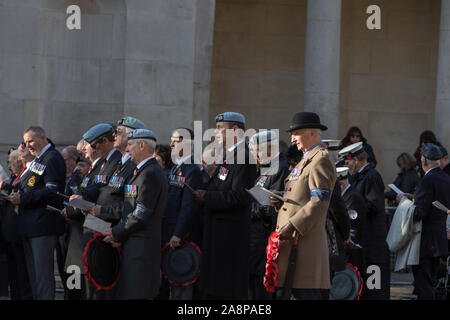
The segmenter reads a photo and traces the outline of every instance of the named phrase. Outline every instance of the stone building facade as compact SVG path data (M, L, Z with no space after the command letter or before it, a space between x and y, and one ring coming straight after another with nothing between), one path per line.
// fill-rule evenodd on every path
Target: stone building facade
M124 115L132 115L141 119L157 134L161 141L168 141L171 129L180 126L190 126L194 120L202 120L204 128L213 126L213 115L223 111L243 112L251 128L278 128L284 141L290 140L285 132L293 113L303 110L317 111L330 130L325 133L326 138L341 139L351 125L359 126L374 149L386 184L393 180L397 172L395 159L403 151L414 153L421 131L428 129L434 130L442 144L450 148L450 57L450 0L0 0L0 150L4 166L6 150L21 141L22 130L31 125L42 125L52 140L59 146L75 143L90 126L99 122L113 122ZM68 30L66 26L66 8L74 3L81 8L81 30ZM368 5L378 5L381 10L381 30L369 30L366 25Z

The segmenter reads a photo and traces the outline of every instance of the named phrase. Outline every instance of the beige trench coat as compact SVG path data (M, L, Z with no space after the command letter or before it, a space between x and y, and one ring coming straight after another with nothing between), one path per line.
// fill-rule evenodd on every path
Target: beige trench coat
M295 201L299 205L285 202L278 212L277 231L283 226L290 221L300 234L297 251L297 256L293 284L292 288L315 289L330 289L329 255L326 230L325 228L327 212L331 195L336 179L336 172L334 164L328 159L328 152L321 144L303 158L285 181L285 198ZM278 286L283 288L292 241L285 241L280 243L279 254L277 261L279 267L278 280ZM311 190L319 189L321 197L324 196L322 200L311 196Z

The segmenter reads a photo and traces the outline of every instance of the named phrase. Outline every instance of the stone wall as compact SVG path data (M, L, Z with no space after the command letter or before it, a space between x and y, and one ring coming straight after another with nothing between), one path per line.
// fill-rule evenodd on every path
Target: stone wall
M398 171L396 159L401 152L408 152L413 154L419 142L420 133L426 129L434 130L434 112L436 80L437 57L439 38L440 0L384 0L342 0L341 54L340 109L341 115L340 136L344 137L348 128L355 125L359 126L374 149L378 162L377 169L382 173L385 184L392 183ZM366 8L373 3L381 8L381 30L367 30L366 25Z
M1 163L5 165L5 151L22 141L22 131L30 125L42 125L50 138L60 147L77 142L88 128L99 122L114 123L124 115L130 115L140 118L154 131L162 143L168 143L171 131L178 126L191 126L194 118L207 121L209 114L209 91L215 2L207 0L0 0L0 111L0 145ZM81 10L81 30L67 30L66 25L66 8L71 4L79 5Z
M214 31L214 39L213 62L211 80L211 108L210 126L214 126L214 115L224 111L234 111L243 113L247 119L247 127L256 129L265 128L280 128L281 138L288 142L289 136L285 131L288 127L293 114L301 110L303 91L306 14L306 0L281 0L277 1L263 0L248 0L244 1L222 0L217 0L216 7L216 19Z

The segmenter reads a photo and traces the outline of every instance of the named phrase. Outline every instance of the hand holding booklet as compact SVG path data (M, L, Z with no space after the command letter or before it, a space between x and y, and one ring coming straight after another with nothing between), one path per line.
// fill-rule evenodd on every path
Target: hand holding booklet
M286 199L263 187L257 185L252 188L248 190L247 188L246 191L259 203L264 206L266 206L271 205L269 199L270 195L284 202L286 201Z

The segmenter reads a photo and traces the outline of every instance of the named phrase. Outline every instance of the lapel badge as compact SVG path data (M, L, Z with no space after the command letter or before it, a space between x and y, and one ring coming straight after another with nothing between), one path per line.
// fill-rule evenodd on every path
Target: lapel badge
M222 179L220 180L225 181L229 172L230 171L226 168L225 167L221 167L219 173L219 179Z
M33 175L34 176L30 177L27 183L28 186L33 187L35 184L35 176Z

